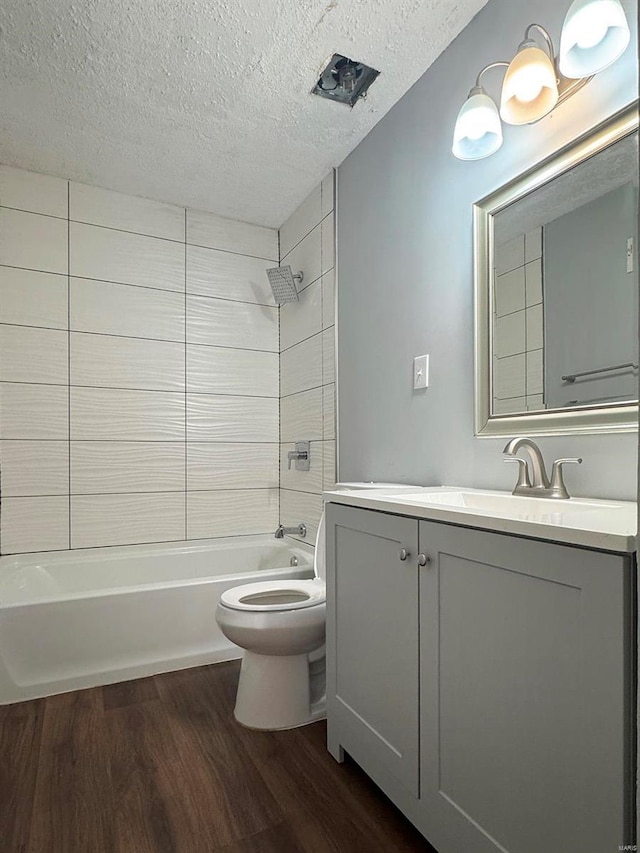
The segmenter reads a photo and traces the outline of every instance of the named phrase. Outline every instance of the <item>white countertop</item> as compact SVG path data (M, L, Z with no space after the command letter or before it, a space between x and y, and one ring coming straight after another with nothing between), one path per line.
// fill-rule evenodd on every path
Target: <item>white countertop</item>
M556 500L517 496L504 492L456 487L413 487L409 490L386 488L381 489L328 491L324 493L324 501L423 519L448 523L607 551L632 554L636 550L637 506L636 502L583 499Z

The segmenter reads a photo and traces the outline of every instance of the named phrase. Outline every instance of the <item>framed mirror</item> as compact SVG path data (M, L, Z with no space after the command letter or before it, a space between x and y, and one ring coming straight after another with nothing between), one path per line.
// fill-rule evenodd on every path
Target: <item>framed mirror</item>
M634 104L525 174L474 205L475 347L475 431L478 436L499 436L636 431L638 422L638 105Z

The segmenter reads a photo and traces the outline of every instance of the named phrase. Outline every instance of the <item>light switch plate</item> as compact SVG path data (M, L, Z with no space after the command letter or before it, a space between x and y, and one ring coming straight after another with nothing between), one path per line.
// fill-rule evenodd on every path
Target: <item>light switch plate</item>
M414 380L414 390L424 389L428 387L429 381L429 354L414 358L413 374Z

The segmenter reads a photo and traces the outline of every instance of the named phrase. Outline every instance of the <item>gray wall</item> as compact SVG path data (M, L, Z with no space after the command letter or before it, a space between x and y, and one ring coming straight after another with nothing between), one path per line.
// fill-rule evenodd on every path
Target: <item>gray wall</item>
M338 216L339 478L395 480L428 484L458 484L507 489L513 484L514 472L501 463L502 440L474 438L472 409L473 385L472 204L637 97L637 51L635 37L626 54L574 98L533 127L506 128L504 148L490 159L470 164L455 160L449 150L457 112L480 67L513 54L532 16L530 4L519 0L492 0L479 15L340 167L338 177ZM636 499L637 435L628 435L540 438L540 445L548 458L581 454L586 462L566 475L573 494ZM569 1L541 0L535 4L535 17L557 40ZM421 392L412 391L412 358L427 351L431 357L431 388ZM499 70L487 74L487 87L496 95L501 81ZM624 3L631 26L636 28L637 8L635 0Z
M629 183L566 214L544 226L545 400L549 408L561 407L573 400L587 404L599 401L607 402L632 399L637 392L637 378L631 370L622 371L581 378L571 385L561 381L563 375L638 361L638 273L627 273L627 239L637 234L637 189Z

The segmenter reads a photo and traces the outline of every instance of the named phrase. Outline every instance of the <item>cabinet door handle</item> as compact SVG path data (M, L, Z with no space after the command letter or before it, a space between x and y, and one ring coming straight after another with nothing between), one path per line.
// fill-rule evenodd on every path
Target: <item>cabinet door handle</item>
M400 549L399 556L400 561L406 561L410 555L409 551L403 547L403 548Z
M426 565L431 562L431 557L423 553L420 553L417 558L418 565L422 567Z

